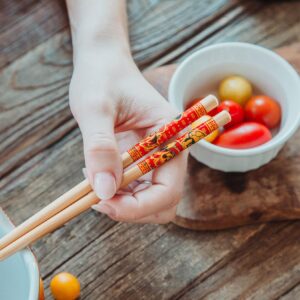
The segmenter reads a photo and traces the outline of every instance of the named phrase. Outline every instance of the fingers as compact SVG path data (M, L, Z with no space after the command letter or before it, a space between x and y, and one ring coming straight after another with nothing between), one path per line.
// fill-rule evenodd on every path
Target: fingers
M171 208L157 213L140 219L127 221L125 222L131 223L150 224L166 224L171 222L175 219L176 215L176 210L177 206L175 206ZM113 220L118 221L122 221L117 218L113 216L109 215ZM93 208L94 209L98 211L98 205L94 205Z
M117 195L111 199L104 201L102 201L93 208L108 215L115 220L127 222L134 222L147 217L169 209L177 205L180 200L186 166L186 153L182 153L161 167L153 173L152 181L152 185L136 192L131 195Z
M101 199L109 199L116 193L117 189L120 184L122 175L122 163L114 133L114 121L112 112L99 109L96 111L91 111L81 114L80 118L78 122L82 133L84 146L84 152L88 178L94 189L97 195Z

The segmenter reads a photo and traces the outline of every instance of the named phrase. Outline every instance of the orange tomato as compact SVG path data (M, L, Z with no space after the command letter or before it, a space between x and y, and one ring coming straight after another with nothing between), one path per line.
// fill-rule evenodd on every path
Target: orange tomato
M211 134L207 135L204 139L209 142L213 142L218 136L220 132L218 128L217 130L213 131ZM210 119L210 116L206 116L208 115L204 116L200 118L191 125L192 129L196 128L196 127Z
M50 288L54 298L57 300L74 300L80 297L80 285L79 281L76 277L71 274L66 272L62 272L54 276L50 284Z
M44 287L42 279L40 278L39 293L39 300L43 300L45 299L44 294Z

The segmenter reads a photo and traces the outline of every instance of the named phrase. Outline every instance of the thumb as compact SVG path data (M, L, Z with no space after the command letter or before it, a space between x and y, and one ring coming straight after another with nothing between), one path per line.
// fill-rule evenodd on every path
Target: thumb
M112 198L121 182L123 168L120 154L118 148L114 133L114 121L112 115L98 114L91 115L79 124L83 136L85 160L89 180L94 189L95 192L100 199L104 200Z

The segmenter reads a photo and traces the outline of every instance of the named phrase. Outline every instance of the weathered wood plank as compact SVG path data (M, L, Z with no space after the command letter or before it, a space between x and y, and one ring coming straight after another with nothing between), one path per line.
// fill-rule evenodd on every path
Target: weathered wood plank
M300 1L283 1L279 2L275 1L256 1L243 2L243 5L237 6L206 28L200 30L192 37L175 48L171 48L159 59L152 63L148 63L145 67L156 67L165 64L174 63L181 60L203 46L221 42L247 42L259 44L266 47L275 48L288 44L300 41L299 27L300 21Z
M191 279L209 268L220 259L245 242L253 236L258 228L244 228L224 233L204 233L200 235L194 232L179 229L173 225L164 226L119 224L111 229L55 271L69 270L77 275L83 284L82 297L88 299L90 295L96 299L168 299L187 284Z
M278 299L282 300L291 300L300 299L300 283L295 287L293 288L289 291L283 295Z
M203 1L192 0L188 1L162 1L157 5L143 15L143 26L138 26L141 20L134 20L129 23L130 33L130 38L132 46L132 51L137 62L141 67L156 59L190 38L219 19L236 6L238 6L238 1L226 1L222 0L212 1L207 0ZM244 6L240 6L242 10Z
M71 56L65 43L68 33L63 34L59 34L45 45L42 45L3 71L0 78L1 94L0 104L1 110L0 146L1 158L0 176L3 176L22 164L43 149L61 138L63 133L67 133L75 127L75 123L68 106L68 84L70 79L71 69Z
M22 1L8 0L3 0L1 1L0 2L0 32L4 31L14 23L18 20L18 18L25 15L37 2L36 0L26 0Z
M51 1L46 1L33 2L20 4L19 1L13 1L10 5L11 8L7 8L9 12L11 21L8 25L4 27L0 33L0 69L14 61L15 59L29 51L55 34L68 26L68 21L64 1L59 0ZM5 15L6 8L2 13Z
M206 24L202 20L217 14L219 9L228 10L236 1L219 0L212 2L208 0L202 1L193 0L185 1L149 1L132 0L128 2L128 13L130 22L131 40L133 47L133 53L137 52L142 54L136 60L148 59L149 54L154 54L157 48L164 49L179 42L193 34L195 25L199 22ZM25 1L22 3L16 0L2 3L2 18L0 36L0 68L2 68L59 32L68 26L68 20L64 2L61 0L43 1ZM159 55L159 50L155 55Z
M277 225L269 225L266 230L257 235L250 241L244 244L224 266L217 270L207 278L200 278L193 282L178 299L257 299L261 300L268 299L277 299L287 290L299 283L300 277L300 263L299 259L300 251L300 222Z
M299 40L296 23L299 19L299 4L288 2L279 3L258 1L238 1L234 0L202 1L193 0L185 1L142 1L132 0L127 2L130 22L130 35L133 53L138 64L142 67L147 66L163 55L167 57L162 60L163 63L172 61L180 55L205 42L210 43L215 40L214 36L219 40L235 40L238 35L238 40L256 42L260 42L267 46L278 47L284 43ZM12 26L0 36L0 40L3 44L2 50L4 54L0 66L4 66L44 41L67 26L67 17L64 6L60 0L54 0L46 3L50 7L43 7L44 3L35 2L30 6L24 4L25 10ZM239 26L240 22L247 18L244 26ZM15 44L15 38L16 34L21 35ZM31 30L32 26L39 27L39 30ZM247 29L251 26L253 36ZM285 20L285 12L290 16ZM276 34L276 39L270 38Z

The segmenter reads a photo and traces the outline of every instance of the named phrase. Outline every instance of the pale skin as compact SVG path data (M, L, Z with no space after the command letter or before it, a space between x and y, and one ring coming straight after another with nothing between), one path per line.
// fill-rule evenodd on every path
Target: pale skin
M98 197L102 200L93 208L117 221L141 223L167 223L174 219L177 205L180 199L186 167L187 153L182 153L163 166L133 183L127 189L119 190L123 169L120 154L128 149L148 134L172 119L177 113L159 93L145 80L135 64L130 52L127 29L126 4L125 0L67 0L67 4L70 21L74 54L73 55L74 69L70 85L70 106L73 114L80 128L83 138L86 168L85 172Z

